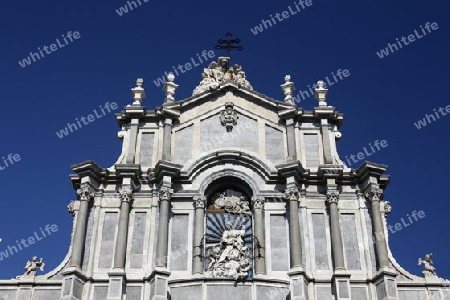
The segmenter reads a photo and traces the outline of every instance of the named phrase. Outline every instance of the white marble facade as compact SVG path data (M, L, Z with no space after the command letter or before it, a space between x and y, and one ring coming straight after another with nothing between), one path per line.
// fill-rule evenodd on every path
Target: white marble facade
M280 299L303 300L351 299L392 300L450 300L450 283L433 275L418 277L407 272L397 264L389 249L385 204L382 194L390 178L384 174L388 166L366 162L356 169L348 169L339 158L336 147L343 115L325 102L327 89L316 91L321 105L310 111L297 107L290 96L294 88L288 77L282 88L287 97L282 101L254 92L241 67L237 66L225 76L241 76L228 80L216 69L205 71L203 83L189 99L173 101L177 85L171 81L166 84L167 97L163 104L154 110L146 110L142 80L132 91L134 101L116 116L120 127L119 138L123 140L122 153L112 167L102 168L92 161L86 161L72 166L74 174L70 177L79 197L68 207L74 216L72 240L68 254L59 267L45 275L0 281L0 300L110 299L131 300L230 300L276 300ZM223 58L212 68L218 68ZM214 81L218 73L221 81Z

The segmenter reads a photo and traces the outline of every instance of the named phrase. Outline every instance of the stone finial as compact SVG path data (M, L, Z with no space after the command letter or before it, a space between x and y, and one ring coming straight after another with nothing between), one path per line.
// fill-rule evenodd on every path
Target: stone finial
M143 79L142 78L138 78L136 81L136 87L132 89L131 89L134 100L135 101L131 104L134 106L140 106L143 98L145 98L145 91L142 87L143 83Z
M432 262L433 254L431 253L425 255L425 260L422 260L420 257L418 260L418 264L419 266L422 265L424 266L424 271L423 269L422 273L424 277L431 276L437 276L436 272L435 271L436 269L433 265L432 267L433 261Z
M163 87L163 91L167 92L166 93L166 98L164 103L171 103L175 101L174 97L172 96L174 95L176 90L178 87L178 85L173 82L175 78L176 77L172 74L174 73L169 73L167 77L167 80L164 86Z
M285 79L285 83L281 85L281 88L284 94L285 94L285 98L284 100L285 102L290 104L294 104L293 93L296 90L295 87L294 83L289 80L291 80L291 76L289 75L287 75L283 78Z
M319 102L319 106L327 106L326 99L327 99L328 89L325 88L325 84L324 81L320 80L316 83L317 87L315 90L315 94L314 96Z

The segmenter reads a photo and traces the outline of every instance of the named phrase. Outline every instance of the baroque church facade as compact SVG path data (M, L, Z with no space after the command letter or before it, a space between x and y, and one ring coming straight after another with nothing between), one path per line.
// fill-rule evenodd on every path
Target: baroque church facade
M229 66L229 57L221 57L204 70L201 81L190 98L175 101L174 94L178 86L170 75L163 89L166 95L163 105L151 111L145 108L143 81L139 78L132 92L134 102L115 115L121 130L118 135L122 142L122 153L112 167L104 168L91 161L74 164L71 179L78 197L67 206L73 217L73 232L68 255L55 270L43 275L35 275L42 262L35 258L28 264L26 274L11 280L0 280L0 299L5 300L229 300L342 300L450 300L450 282L436 276L430 254L421 262L424 266L423 277L413 276L398 265L388 246L387 216L391 210L389 202L383 200L383 192L389 181L385 165L365 161L358 169L346 168L335 149L344 115L326 103L328 91L320 80L315 91L319 106L310 111L297 107L293 98L294 86L288 75L281 87L286 98L277 100L254 91L240 65Z

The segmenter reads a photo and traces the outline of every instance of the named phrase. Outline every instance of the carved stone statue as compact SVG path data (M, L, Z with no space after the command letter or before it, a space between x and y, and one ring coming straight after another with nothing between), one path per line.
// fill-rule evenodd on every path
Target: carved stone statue
M44 270L45 263L43 263L43 259L41 257L40 261L37 261L37 256L33 256L32 261L28 261L24 269L26 270L23 276L35 276L37 268L40 268L41 271L45 271Z
M225 105L225 109L221 111L220 118L222 125L226 126L227 131L231 131L234 125L238 124L237 123L238 116L236 111L234 108L234 104L231 102L226 102Z
M233 278L236 280L247 278L250 267L250 252L248 247L244 246L245 225L242 225L240 229L235 229L233 225L229 220L225 224L225 230L223 231L220 243L209 247L208 252L209 263L206 269L206 276L214 278Z
M192 95L196 95L210 90L214 90L218 88L220 83L227 81L232 81L236 82L240 86L242 86L248 89L252 89L251 85L246 79L245 73L242 69L242 67L236 64L232 67L229 67L229 57L219 57L217 62L211 62L207 69L206 67L202 74L202 80L198 86L194 90Z
M422 273L424 277L431 276L437 276L435 272L436 269L433 265L432 267L433 262L432 260L433 254L431 253L425 255L425 260L422 260L420 257L418 260L418 265L423 265L424 267L424 271L423 269Z
M225 196L225 193L219 193L215 196L217 197L214 201L214 207L218 209L224 209L226 212L235 213L250 214L249 204L245 197L243 196L237 197L239 196Z

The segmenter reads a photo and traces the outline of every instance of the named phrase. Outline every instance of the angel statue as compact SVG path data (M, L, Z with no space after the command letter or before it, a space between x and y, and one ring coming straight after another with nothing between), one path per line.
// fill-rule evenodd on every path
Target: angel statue
M432 260L433 254L431 253L425 255L425 260L422 260L420 257L418 260L418 265L423 265L425 270L421 271L425 278L425 276L432 276L432 275L436 276L435 270L437 269L433 266L432 267L433 262Z
M44 271L45 262L44 264L42 257L39 262L38 260L37 262L37 256L33 256L32 261L28 261L24 269L26 270L24 274L24 275L28 275L35 276L37 268L40 268L41 271Z

